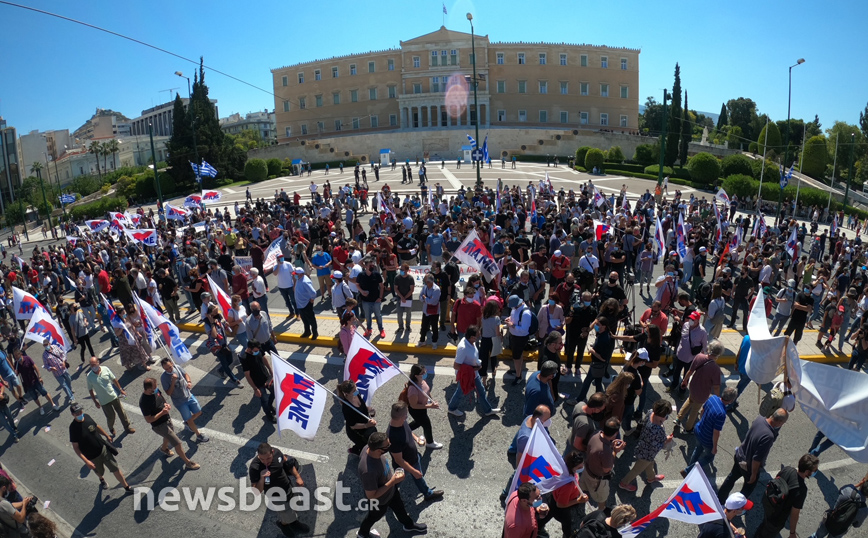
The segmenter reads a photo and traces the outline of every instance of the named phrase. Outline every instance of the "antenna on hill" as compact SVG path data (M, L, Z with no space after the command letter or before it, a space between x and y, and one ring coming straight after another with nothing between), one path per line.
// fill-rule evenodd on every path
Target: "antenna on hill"
M172 93L174 90L176 94L179 88L169 88L171 89L160 90L160 93L165 92L169 92L170 96L169 102L170 101L171 102L173 100Z

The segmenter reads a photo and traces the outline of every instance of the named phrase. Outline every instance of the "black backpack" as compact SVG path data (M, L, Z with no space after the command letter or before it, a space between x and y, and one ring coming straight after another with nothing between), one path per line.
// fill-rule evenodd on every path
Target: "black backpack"
M610 528L602 522L596 519L590 519L582 524L580 528L573 533L571 538L598 538L611 536Z
M844 486L853 488L849 498L838 504L826 512L825 519L825 526L831 536L842 535L847 531L854 520L859 510L864 504L864 500L859 492L852 486Z
M770 480L766 487L762 500L763 506L767 517L774 515L779 515L783 514L789 510L792 504L791 500L798 487L797 471L791 467L784 467L774 479Z

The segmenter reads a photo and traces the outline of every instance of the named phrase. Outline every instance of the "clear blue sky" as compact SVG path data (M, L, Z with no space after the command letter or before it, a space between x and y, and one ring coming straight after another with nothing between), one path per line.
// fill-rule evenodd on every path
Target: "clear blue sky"
M792 116L810 119L817 113L825 130L837 120L856 123L868 100L868 65L864 33L868 4L862 0L764 0L717 2L564 0L536 2L513 0L447 0L446 27L469 32L465 12L472 11L477 32L495 41L538 41L601 44L640 48L640 105L652 93L659 101L664 87L672 88L674 63L679 62L691 109L717 113L723 101L742 96L756 100L760 112L770 114L774 120L787 118L787 68L802 56L807 62L793 70ZM399 46L400 42L438 29L442 23L442 0L408 0L303 2L276 0L194 2L189 0L54 2L46 0L18 0L26 5L51 11L135 37L190 58L205 57L205 63L261 87L272 89L271 68L313 59ZM142 110L168 100L166 89L178 87L185 96L185 82L172 74L178 69L191 76L195 66L160 52L79 25L0 4L0 114L21 132L79 127L98 107L115 109L133 118ZM273 97L215 73L205 73L212 97L218 99L221 116L275 107Z

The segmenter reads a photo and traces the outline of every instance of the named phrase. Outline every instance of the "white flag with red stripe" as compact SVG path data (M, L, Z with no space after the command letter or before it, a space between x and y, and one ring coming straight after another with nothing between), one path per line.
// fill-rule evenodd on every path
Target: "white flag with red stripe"
M355 332L345 360L344 380L352 380L356 385L361 397L366 402L371 402L374 392L381 386L400 373L396 365L384 355L360 333Z
M148 303L140 300L134 294L134 297L144 315L147 319L149 325L159 331L168 350L175 362L182 364L192 359L192 355L184 342L181 340L178 328L168 319L161 313ZM154 332L151 329L151 338Z
M50 317L50 311L43 305L31 294L19 288L13 286L13 309L16 320L31 319L35 312L39 311L43 312Z
M328 398L328 393L325 388L307 375L271 352L271 361L277 418L278 433L287 430L293 431L302 438L308 440L313 440L319 427Z
M46 338L51 344L61 346L67 351L72 350L72 342L57 322L49 316L47 312L40 310L33 313L24 335L24 339L30 340L42 344Z
M228 313L231 308L232 310L231 297L214 281L210 275L207 275L207 279L212 295L221 309L224 319L228 320L229 318Z
M541 494L548 493L576 479L570 473L560 453L548 433L537 420L534 424L523 453L518 461L511 486L510 492L516 490L522 483L531 482L539 488Z

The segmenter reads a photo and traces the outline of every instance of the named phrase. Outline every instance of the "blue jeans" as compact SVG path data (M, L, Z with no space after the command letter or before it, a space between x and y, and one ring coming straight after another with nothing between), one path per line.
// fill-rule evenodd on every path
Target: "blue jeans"
M110 337L111 343L114 348L119 346L118 339L111 324L108 312L104 305L100 302L97 307L99 313L103 322L103 324L106 328Z
M274 410L275 394L273 384L267 386L259 387L260 393L260 403L263 411L267 417L274 416L275 412Z
M251 300L256 302L260 305L261 309L264 313L268 314L268 297L267 293L261 297L255 298L251 295Z
M483 413L487 413L491 411L492 407L488 401L486 395L485 390L478 371L475 375L475 387L477 395L477 399L479 404L482 408ZM462 402L462 400L465 395L461 388L460 384L458 384L447 408L452 411L456 410Z
M434 489L428 486L423 474L420 478L414 478L407 473L411 477L419 492L426 498L430 496L433 493ZM418 462L419 468L421 473L421 462Z
M376 302L362 301L362 305L366 320L366 328L369 332L372 328L372 313L376 318L379 330L383 331L383 324L381 310L381 302Z
M294 292L294 286L289 288L278 288L280 293L285 301L286 306L289 311L290 315L296 315L296 308Z
M223 348L217 353L217 357L220 363L219 371L229 377L233 382L237 382L238 378L234 374L231 369L231 365L233 360L232 353L228 348Z
M843 345L845 341L846 334L850 325L851 320L849 315L845 315L843 319L843 323L839 330L838 335L838 348L843 350Z
M14 419L7 405L2 405L0 408L0 424L16 438L18 438L18 431L14 421Z
M830 448L836 444L833 441L829 440L822 431L818 431L814 438L809 451L812 455L817 456L826 450Z
M714 461L715 456L711 451L711 447L707 447L698 442L684 470L685 472L689 472L692 466L697 463L701 466L708 466Z
M237 342L245 349L246 349L249 341L249 338L246 331L244 333L238 334L235 337Z
M769 332L774 334L777 326L777 334L780 334L785 328L790 315L785 316L777 313L775 313L770 326Z
M58 382L60 387L65 391L70 401L74 401L75 400L71 386L71 377L68 371L65 371L61 376L56 378Z

